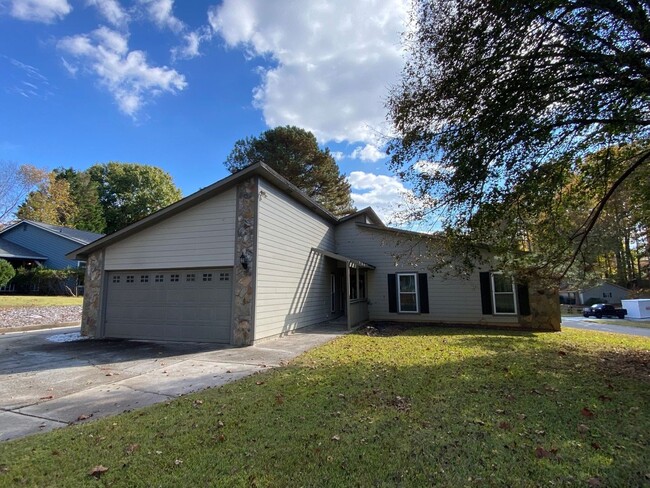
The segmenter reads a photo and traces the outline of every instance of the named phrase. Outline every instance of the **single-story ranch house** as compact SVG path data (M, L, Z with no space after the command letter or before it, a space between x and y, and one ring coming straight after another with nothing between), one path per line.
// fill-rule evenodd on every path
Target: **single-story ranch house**
M386 227L370 207L338 219L269 167L260 163L246 168L127 227L69 253L69 258L87 261L82 327L82 334L95 337L214 342L241 346L337 318L345 318L350 327L367 320L457 324L548 330L560 330L560 316L557 292L518 285L494 270L478 270L468 279L452 279L430 274L425 261L414 265L410 259L395 259L401 253L417 253L419 245L404 237L413 233Z

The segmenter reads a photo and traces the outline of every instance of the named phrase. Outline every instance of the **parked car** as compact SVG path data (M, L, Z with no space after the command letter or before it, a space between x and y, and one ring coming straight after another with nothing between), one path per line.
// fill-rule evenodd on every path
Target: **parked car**
M622 319L626 316L628 310L624 309L616 309L613 305L607 304L599 303L583 309L583 316L586 317L594 316L597 318L601 318L606 316L615 317Z

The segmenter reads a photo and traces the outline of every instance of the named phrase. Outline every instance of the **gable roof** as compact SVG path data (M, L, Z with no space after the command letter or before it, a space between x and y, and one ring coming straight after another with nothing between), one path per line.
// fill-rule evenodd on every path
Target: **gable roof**
M370 220L374 221L374 224L366 224L369 225L376 225L382 227L386 227L381 219L371 207L367 207L354 213L345 216L338 219L338 223L342 223L355 218L360 215L366 215L366 217L370 217Z
M46 231L82 245L84 245L94 241L105 235L103 234L80 230L62 226L58 226L39 222L28 220L21 220L0 230L0 235L22 224L27 224Z
M30 259L42 261L47 260L47 257L40 255L29 249L9 241L0 237L0 258L7 259Z
M326 209L309 197L302 191L264 163L257 163L243 169L164 208L126 227L86 245L68 254L68 259L82 259L97 250L112 244L205 201L234 187L241 182L253 176L259 176L280 189L286 194L304 205L315 213L333 224L337 223L339 219Z

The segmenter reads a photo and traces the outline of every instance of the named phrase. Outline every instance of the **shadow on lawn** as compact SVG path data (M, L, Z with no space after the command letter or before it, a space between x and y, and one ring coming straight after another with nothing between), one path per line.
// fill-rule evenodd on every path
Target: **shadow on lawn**
M650 461L647 434L650 430L650 402L647 354L642 351L591 351L574 344L569 349L560 342L545 342L538 333L425 327L378 331L381 335L349 338L341 351L338 341L299 358L289 366L217 389L203 391L171 403L84 427L85 431L67 430L55 433L60 442L79 443L79 457L93 451L92 460L86 459L78 479L88 479L86 467L101 463L112 468L101 479L107 484L148 484L139 477L156 472L156 484L208 485L217 480L225 486L352 486L643 486ZM55 445L40 444L38 449L29 448L29 457L0 453L0 464L7 464L7 476L16 477L14 460L27 459L30 467L43 465L43 479L48 481L47 464ZM139 451L126 456L123 448L133 443L140 445ZM612 367L614 361L631 362L631 369ZM415 341L382 340L399 335ZM119 441L98 443L102 435ZM37 486L39 479L27 479ZM174 459L185 461L175 466Z

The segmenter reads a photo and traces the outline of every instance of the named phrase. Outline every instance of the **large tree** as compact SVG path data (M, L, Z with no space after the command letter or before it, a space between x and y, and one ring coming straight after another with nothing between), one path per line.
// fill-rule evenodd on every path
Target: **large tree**
M99 200L104 212L107 233L112 233L165 207L179 200L182 196L180 189L176 187L171 176L166 172L158 167L134 163L109 162L109 163L92 165L87 171L91 180L98 185Z
M50 173L46 181L40 184L38 188L30 193L26 199L19 207L16 213L17 218L57 225L73 226L74 217L76 212L76 207L71 195L69 182L64 179L57 179L55 173Z
M312 133L293 126L285 126L268 130L256 137L248 137L236 142L225 163L227 169L233 173L255 163L262 162L268 165L335 215L340 216L355 212L350 193L350 186L344 175L340 174L339 168L328 148L321 149Z
M58 168L53 171L57 181L65 181L69 184L70 194L75 206L75 211L67 225L82 230L100 233L104 233L106 228L106 221L104 215L104 209L101 204L99 198L99 184L91 179L90 174L86 171L79 171L72 168Z
M440 217L451 246L469 251L481 241L515 256L525 240L525 224L539 223L555 241L551 249L538 245L538 252L511 261L533 273L559 277L572 265L610 198L632 173L650 160L650 146L632 143L648 137L650 121L650 6L646 0L415 0L411 28L406 36L407 60L401 84L394 89L387 104L397 137L389 145L392 167L405 179L410 179L420 194L434 197L430 212ZM603 157L597 171L600 177L595 199L572 203L561 196L571 178L587 182L588 174L581 173L584 158L608 147L623 146L634 148L620 164L613 165ZM584 219L567 219L567 212L580 205L590 205Z

